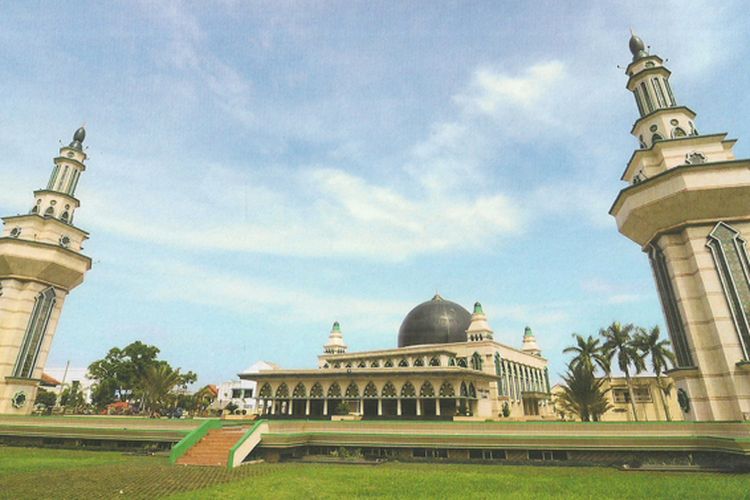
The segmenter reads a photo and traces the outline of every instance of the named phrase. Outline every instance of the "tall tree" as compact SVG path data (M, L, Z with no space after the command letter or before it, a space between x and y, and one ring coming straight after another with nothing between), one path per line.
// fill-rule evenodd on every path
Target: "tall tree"
M676 357L670 348L670 341L660 338L660 331L658 326L654 326L651 330L639 329L638 333L635 339L635 344L645 357L651 359L651 367L656 377L659 394L665 413L667 420L671 420L671 414L666 397L669 389L662 384L662 374L669 369L670 363L673 367L676 362Z
M143 409L150 413L155 411L159 411L167 404L167 400L181 380L179 369L174 370L166 363L152 365L147 367L138 387L137 392L141 398Z
M590 334L586 340L580 335L574 332L573 336L576 340L576 344L563 349L563 353L568 354L573 353L575 354L570 363L571 366L579 364L584 366L593 373L598 366L608 376L610 369L609 361L603 352L600 343L600 339L595 339Z
M192 372L181 373L179 369L175 370L166 361L157 359L160 350L156 347L136 341L121 349L116 347L111 349L103 359L93 362L88 369L90 378L96 381L92 396L94 404L100 408L116 400L135 402L139 399L143 400L144 395L153 393L158 372L164 374L174 372L176 379L170 390L176 386L186 386L196 380L197 376Z
M634 367L635 373L639 373L645 369L643 358L634 340L633 335L636 329L634 325L630 324L622 325L618 322L614 322L605 329L600 330L600 335L605 341L602 348L608 360L616 358L618 367L625 375L634 420L638 421L634 395L630 373L630 367Z
M592 371L582 363L571 363L566 374L562 377L564 382L558 401L565 413L574 413L583 421L598 421L602 415L612 407L606 397L607 390L602 389L605 378L597 379Z

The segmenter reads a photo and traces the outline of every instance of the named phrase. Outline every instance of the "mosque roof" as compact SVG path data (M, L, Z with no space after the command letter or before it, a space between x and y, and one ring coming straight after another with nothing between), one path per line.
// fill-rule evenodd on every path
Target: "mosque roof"
M432 299L416 306L405 317L399 330L398 341L398 347L405 347L417 345L450 343L467 341L466 331L469 327L471 320L471 314L465 308L458 304L442 298L438 293Z

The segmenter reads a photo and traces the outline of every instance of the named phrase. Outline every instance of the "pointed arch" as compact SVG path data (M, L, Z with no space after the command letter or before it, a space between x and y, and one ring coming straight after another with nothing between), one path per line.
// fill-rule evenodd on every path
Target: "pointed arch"
M385 367L389 368L393 367L393 363L391 359L389 359L385 361L384 366Z
M297 399L305 399L307 396L306 388L304 384L300 381L295 387L292 394L292 398Z
M474 370L481 371L483 366L483 361L481 356L478 352L474 352L472 355L471 360L471 368Z
M269 383L265 383L261 388L258 394L258 397L264 399L270 399L272 396L272 391L271 387Z
M363 393L363 397L366 398L377 398L378 396L377 388L373 382L369 382L366 386Z
M348 399L352 399L359 398L360 394L358 386L355 382L351 382L347 387L345 393L345 397Z
M275 394L275 398L278 399L285 399L289 398L289 391L288 387L286 383L282 383L277 389Z
M342 368L341 367L341 366L340 362L334 362L333 364L333 368L336 369Z
M456 366L456 358L452 356L451 356L448 361L448 366Z
M468 386L468 397L474 399L476 399L476 390L474 384L470 382Z
M460 386L460 396L463 397L468 397L468 390L467 386L465 382L462 382Z
M656 133L654 135L653 133L651 140L652 144L657 142L663 140L663 138L660 134Z
M424 360L422 357L418 357L414 360L413 365L413 366L417 367L421 367L424 366Z
M32 378L37 362L38 357L49 323L56 301L56 294L54 288L49 287L36 295L32 311L26 329L14 370L13 375L20 378Z
M462 357L457 359L457 366L464 368L467 368L467 361L465 357Z
M405 358L403 358L399 361L398 366L401 367L408 367L409 365L408 360Z
M400 396L402 398L416 398L416 390L411 382L407 381L403 385L401 389Z
M750 260L747 253L746 244L739 231L723 222L719 222L708 236L707 244L712 254L722 286L727 304L730 310L743 354L744 360L750 360Z
M435 356L431 358L429 362L429 366L441 366L440 359L438 356Z
M380 363L379 360L374 360L370 363L370 367L373 368L378 368L380 367Z
M65 211L61 216L60 218L61 220L62 221L66 223L69 221L69 212Z
M421 385L420 392L419 394L420 398L433 398L435 397L435 393L434 389L432 385L428 380Z
M53 217L54 215L54 208L50 206L45 211L44 216L47 217Z
M327 398L332 399L337 399L341 398L341 389L339 385L339 384L334 382L328 389L327 394Z
M455 393L454 386L450 382L446 381L441 384L439 391L440 398L455 398Z
M397 393L394 384L389 381L385 383L381 392L381 397L384 398L395 398L397 397Z
M310 398L313 399L320 399L324 398L324 395L322 387L320 383L316 382L312 387L310 393Z
M687 134L683 128L679 127L674 127L671 132L672 138L686 137L688 135Z
M358 368L366 368L366 362L363 360L362 360L358 362L357 367Z

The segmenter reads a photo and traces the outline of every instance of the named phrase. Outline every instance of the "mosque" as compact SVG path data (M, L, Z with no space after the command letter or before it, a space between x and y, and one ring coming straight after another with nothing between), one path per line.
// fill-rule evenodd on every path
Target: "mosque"
M627 87L634 96L639 115L631 131L639 143L620 178L628 184L619 192L610 210L620 232L642 248L651 264L677 363L670 372L685 419L696 421L750 421L750 259L745 245L750 231L750 160L736 158L726 133L699 134L694 110L678 104L669 82L671 75L660 56L648 53L642 40L635 35L630 38L632 61L626 69ZM530 329L526 330L520 350L496 342L480 303L471 312L437 295L408 313L400 327L396 349L349 353L339 324L335 322L315 370L264 370L239 377L258 382L257 405L263 414L278 416L338 416L477 419L515 418L536 419L552 416L548 367ZM91 267L91 260L81 252L88 234L74 224L74 213L80 204L74 193L85 167L84 129L79 128L70 144L59 149L47 187L36 191L28 214L5 217L0 242L0 413L30 413L65 298Z
M318 368L306 370L261 370L256 373L241 373L239 378L257 381L256 407L263 415L322 418L340 415L367 418L475 419L482 420L506 417L537 419L552 415L548 367L530 328L525 328L522 347L518 349L497 343L480 302L476 303L471 314L463 307L436 294L432 299L416 306L404 318L398 333L398 348L374 351L348 352L339 323L335 322L318 361Z

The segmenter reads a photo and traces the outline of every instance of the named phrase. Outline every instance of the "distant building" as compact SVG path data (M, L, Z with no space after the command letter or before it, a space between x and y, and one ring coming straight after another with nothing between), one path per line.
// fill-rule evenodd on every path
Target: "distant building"
M76 368L70 367L66 369L65 367L51 367L45 369L45 373L58 381L54 389L57 394L61 393L65 388L77 385L83 396L85 403L91 403L91 395L93 386L96 382L88 378L88 372L87 368Z
M240 378L240 379L225 382L217 386L217 397L212 406L216 409L223 409L231 403L235 405L238 410L248 413L254 413L256 408L255 399L257 394L256 381ZM247 375L251 375L257 373L261 370L275 370L279 369L278 365L264 361L258 361L240 373L240 376Z
M555 418L549 401L548 361L543 357L530 328L525 329L521 349L498 343L480 304L475 303L473 315L460 305L436 296L408 312L398 333L398 348L349 353L338 321L334 324L322 354L318 356L318 368L303 370L263 370L239 374L241 380L258 382L258 391L254 395L260 413L270 416L289 416L319 418L345 413L371 418L413 418L430 419L470 418L479 420L509 417L521 419Z
M664 421L668 420L660 394L656 376L636 376L630 378L633 385L633 392L638 421ZM635 421L626 380L624 377L605 378L601 389L606 390L606 396L612 408L600 417L600 421ZM663 396L668 408L670 419L674 421L683 421L685 414L677 401L677 392L671 379L663 376L661 380L662 386L670 388L668 395ZM557 415L567 420L577 420L576 416L565 413L556 402L562 391L562 384L557 384L552 388L553 400Z

